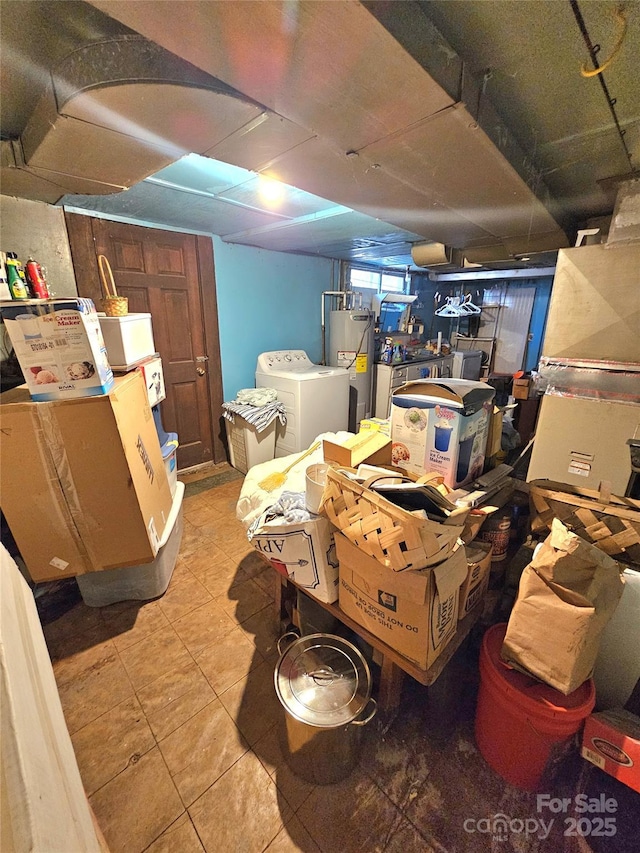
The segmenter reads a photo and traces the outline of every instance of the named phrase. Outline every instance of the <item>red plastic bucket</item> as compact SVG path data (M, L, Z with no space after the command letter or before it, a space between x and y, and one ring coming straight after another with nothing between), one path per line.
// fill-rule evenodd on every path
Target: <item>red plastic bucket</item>
M529 791L534 791L540 782L553 747L564 742L580 729L583 721L591 712L595 703L595 688L592 678L586 681L567 697L555 689L509 667L499 657L507 627L504 623L489 627L483 638L480 655L480 685L475 723L475 735L478 748L488 764L508 782L517 787Z

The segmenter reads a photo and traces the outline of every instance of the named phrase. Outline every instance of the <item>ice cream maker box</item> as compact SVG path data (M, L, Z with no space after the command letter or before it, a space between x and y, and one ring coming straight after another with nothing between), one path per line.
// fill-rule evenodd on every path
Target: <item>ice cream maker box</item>
M0 304L0 311L33 401L48 401L107 394L113 385L113 375L109 363L97 312L91 299L85 298L30 300Z
M418 476L427 472L437 472L443 475L446 484L454 489L474 479L482 473L484 463L489 421L495 389L485 383L458 379L436 380L427 379L406 383L393 393L391 417L392 463Z

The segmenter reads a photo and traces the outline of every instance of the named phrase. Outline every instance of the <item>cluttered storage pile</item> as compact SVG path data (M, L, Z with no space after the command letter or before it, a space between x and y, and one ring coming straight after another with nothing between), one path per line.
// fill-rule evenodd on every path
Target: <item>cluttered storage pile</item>
M479 620L485 628L480 657L480 689L476 723L477 746L489 764L508 781L528 791L536 788L552 751L573 738L594 708L595 690L592 676L602 633L618 604L625 584L618 562L555 520L541 543L528 539L529 556L512 609L501 614L496 606L505 600L487 596L490 579L504 575L511 515L523 506L523 494L513 500L515 484L507 465L482 473L493 420L493 389L486 384L459 380L426 380L408 383L394 393L390 419L362 420L359 433L324 433L302 454L261 463L249 469L236 509L253 545L298 591L298 609L309 596L348 624L358 626L383 654L391 650L408 673L429 673L453 639L467 634Z
M165 397L162 363L155 347L150 313L128 313L125 304L114 317L98 313L90 298L47 298L0 301L0 312L27 384L6 391L0 397L4 433L1 451L2 509L30 579L35 583L76 577L85 603L96 607L129 598L151 598L164 592L171 577L181 537L181 508L184 486L177 482L176 454L179 437L163 428L159 405ZM24 488L28 482L35 513L24 512Z

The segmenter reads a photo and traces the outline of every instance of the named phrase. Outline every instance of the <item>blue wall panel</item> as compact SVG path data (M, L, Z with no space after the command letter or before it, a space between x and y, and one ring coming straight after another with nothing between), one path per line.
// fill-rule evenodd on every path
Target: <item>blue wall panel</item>
M214 237L214 253L218 306L224 399L233 399L240 388L254 387L257 356L264 351L283 349L304 349L312 361L319 362L321 358L321 293L333 289L332 273L335 263L328 259L289 254L224 243L220 238Z

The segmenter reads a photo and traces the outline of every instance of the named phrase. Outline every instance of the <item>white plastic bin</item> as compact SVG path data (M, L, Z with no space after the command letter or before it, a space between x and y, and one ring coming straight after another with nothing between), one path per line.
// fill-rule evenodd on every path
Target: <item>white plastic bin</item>
M156 351L154 343L151 318L151 313L133 313L120 317L110 317L100 314L99 317L102 333L107 351L107 358L112 368L123 369L127 368L144 358L154 355Z
M157 555L153 562L141 565L101 571L80 575L76 578L84 603L93 607L100 607L127 600L148 600L163 595L169 584L178 556L183 530L183 519L182 504L185 488L184 483L178 481L171 510L164 533L160 541L160 547Z
M161 449L172 497L175 496L178 481L177 478L177 453L178 445L177 441L168 440Z
M234 424L225 418L226 427L230 458L230 464L236 469L246 474L252 466L271 460L275 457L276 425L279 419L275 418L263 432L258 433L255 426L249 423L241 416L236 414Z

